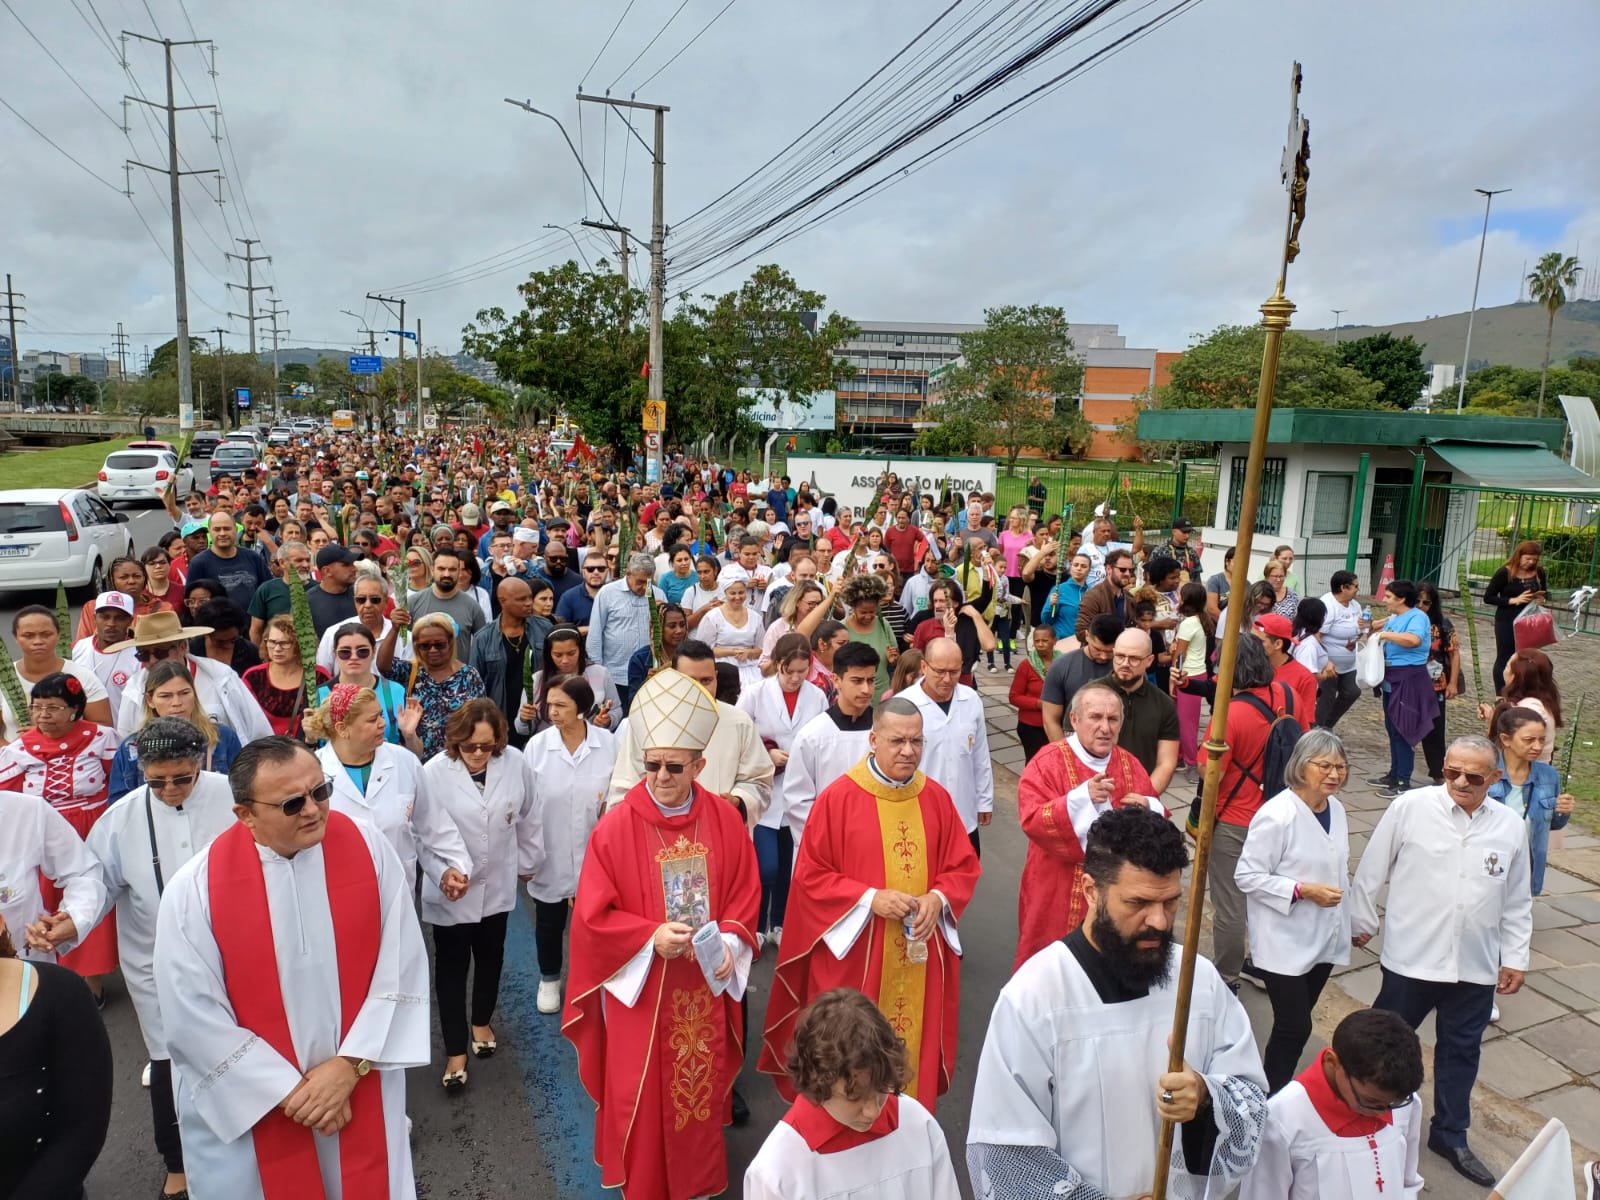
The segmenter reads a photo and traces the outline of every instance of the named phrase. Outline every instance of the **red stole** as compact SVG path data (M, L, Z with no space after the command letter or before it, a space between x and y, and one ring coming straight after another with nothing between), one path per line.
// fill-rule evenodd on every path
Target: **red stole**
M1083 851L1070 819L1066 797L1070 791L1096 775L1095 769L1079 759L1066 739L1042 750L1025 767L1018 785L1019 822L1029 841L1018 897L1019 943L1013 971L1045 945L1057 940L1082 924L1087 908L1080 886ZM1113 783L1112 806L1120 807L1126 795L1152 795L1154 790L1145 769L1128 751L1115 746L1105 772Z
M804 1096L798 1096L781 1120L799 1133L809 1150L818 1154L831 1154L861 1146L883 1138L898 1129L898 1094L890 1094L871 1128L863 1133L840 1123L820 1105Z
M1355 1112L1332 1088L1325 1075L1324 1062L1328 1050L1323 1050L1296 1079L1302 1086L1319 1118L1336 1137L1371 1137L1394 1122L1392 1112L1371 1115Z
M256 844L247 827L238 823L217 838L209 850L209 895L212 929L222 961L225 986L238 1023L263 1039L291 1064L298 1062L283 1002L263 872ZM368 846L353 821L338 812L330 812L321 844L335 938L341 1014L341 1037L348 1032L367 997L381 937L381 915L376 871ZM252 1131L265 1200L321 1200L325 1196L312 1130L292 1121L277 1107L257 1122ZM349 1099L353 1118L339 1133L339 1156L344 1196L380 1197L389 1195L387 1148L379 1077L374 1073L358 1081Z

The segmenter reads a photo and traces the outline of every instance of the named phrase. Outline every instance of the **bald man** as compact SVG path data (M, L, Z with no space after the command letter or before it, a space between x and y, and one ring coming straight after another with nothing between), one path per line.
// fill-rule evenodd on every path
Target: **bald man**
M1114 643L1111 675L1106 677L1123 699L1124 719L1117 744L1129 752L1148 773L1155 795L1160 796L1169 784L1178 763L1180 728L1175 703L1165 691L1150 684L1146 675L1154 660L1152 644L1148 634L1136 627L1124 631Z
M495 591L501 611L498 620L486 626L473 636L468 662L482 675L486 696L495 701L509 718L517 717L526 700L523 693L524 661L530 654L536 671L542 662L543 640L527 623L533 611L532 592L527 582L520 577L508 576L500 581ZM509 741L520 749L528 739L528 735L518 733L513 720Z

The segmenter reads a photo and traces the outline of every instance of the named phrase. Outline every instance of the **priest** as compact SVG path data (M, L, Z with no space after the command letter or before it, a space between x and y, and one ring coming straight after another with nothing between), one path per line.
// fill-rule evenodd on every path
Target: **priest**
M574 901L569 978L562 1032L576 1045L582 1085L597 1105L595 1154L605 1187L620 1187L626 1200L683 1200L722 1193L729 1181L722 1129L732 1118L731 1090L743 1061L742 1002L755 947L761 882L752 841L736 807L696 782L721 714L712 694L689 676L669 667L646 680L632 702L628 723L642 745L642 777L597 824L588 843Z
M1178 1126L1170 1162L1159 1164L1174 1200L1217 1200L1231 1193L1255 1162L1267 1111L1264 1074L1247 1013L1208 959L1195 962L1184 1067L1168 1072L1168 1044L1178 995L1174 980L1181 950L1172 937L1188 854L1183 834L1166 818L1146 808L1126 805L1096 819L1085 844L1082 887L1088 913L1081 927L1030 957L1001 990L992 1014L978 1068L968 1133L968 1168L977 1200L1006 1200L1020 1196L1134 1197L1148 1194L1158 1169L1155 1153L1162 1119Z
M1069 703L1070 736L1035 755L1025 766L1018 785L1019 822L1029 841L1018 898L1019 941L1013 972L1037 951L1082 925L1086 910L1081 882L1084 847L1091 824L1106 811L1132 803L1165 814L1144 767L1126 750L1117 745L1124 718L1123 700L1108 681L1093 680L1079 688Z
M154 970L157 996L173 1071L188 1184L197 1196L226 1196L230 1200L415 1199L415 1188L404 1104L404 1068L429 1061L428 963L406 876L383 834L328 809L332 787L316 757L302 742L275 736L250 742L234 761L228 775L238 821L174 874L164 890L157 921Z
M856 986L875 1002L906 1045L914 1075L905 1090L931 1112L951 1081L957 1046L961 947L957 927L982 871L960 815L947 792L917 769L924 749L922 715L911 701L893 697L876 709L868 756L823 791L811 813L796 861L783 940L767 1014L759 1069L774 1076L786 1100L796 1096L785 1069L798 1018L809 1001L838 986Z

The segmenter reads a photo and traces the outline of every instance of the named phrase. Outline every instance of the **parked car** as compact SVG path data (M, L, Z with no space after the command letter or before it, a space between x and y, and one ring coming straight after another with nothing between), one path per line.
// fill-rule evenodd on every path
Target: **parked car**
M222 474L238 479L245 470L261 471L261 463L257 451L246 443L225 441L216 448L209 461L209 478L214 483Z
M265 440L255 429L247 428L225 433L222 439L223 444L232 443L240 443L247 444L254 448L258 454L265 450Z
M134 540L127 526L128 514L114 512L90 490L75 488L0 491L0 589L54 589L58 581L94 594L106 589L111 561L134 553Z
M177 448L173 443L163 440L140 440L127 443L127 449L138 450L164 450L176 453Z
M275 426L270 429L267 438L268 447L286 446L291 445L296 433L290 426Z
M96 490L100 499L110 505L120 501L160 501L169 486L175 486L175 495L180 500L194 488L194 476L190 467L179 463L177 454L169 449L129 449L110 453L98 475Z
M195 432L190 447L190 459L208 459L223 439L219 432L212 430L201 430Z

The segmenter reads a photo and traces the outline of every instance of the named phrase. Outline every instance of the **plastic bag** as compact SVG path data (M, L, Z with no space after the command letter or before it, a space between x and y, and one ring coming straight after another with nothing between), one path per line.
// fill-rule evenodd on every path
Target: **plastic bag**
M1364 689L1380 687L1384 680L1386 666L1383 651L1383 644L1375 635L1358 644L1356 652L1356 677L1358 686Z
M1517 651L1540 648L1558 642L1553 613L1536 600L1525 605L1512 624Z

